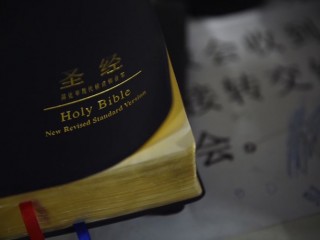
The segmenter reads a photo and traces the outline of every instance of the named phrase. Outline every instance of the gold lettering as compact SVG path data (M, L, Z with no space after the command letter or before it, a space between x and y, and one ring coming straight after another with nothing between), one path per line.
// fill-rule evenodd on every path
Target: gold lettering
M84 73L78 72L78 69L76 68L74 69L64 73L66 76L67 77L60 81L61 85L60 90L64 89L79 85L83 83L84 83L83 77Z
M126 89L125 91L122 90L116 94L111 94L113 95L109 96L105 99L99 100L97 101L98 105L98 109L100 110L106 108L108 106L112 106L114 104L119 102L127 97L131 94L131 90L130 89Z
M57 135L61 133L61 130L48 130L50 131L46 131L45 134L46 137L49 137Z
M139 100L146 95L146 91L143 91L142 93L138 95L134 98L125 102L124 104L127 108L128 107L132 105L138 101ZM131 92L129 93L128 91L129 96L130 94ZM128 90L130 91L129 89Z
M60 113L61 117L61 122L64 122L68 120L71 120L71 111L66 111L68 112L62 112Z
M95 90L99 90L100 88L100 84L98 83L97 82L94 86Z
M74 118L78 118L80 116L80 112L76 111L75 110L72 114L73 119Z
M120 100L120 96L112 94L114 95L112 95L113 98L113 102L116 103Z
M115 54L113 54L111 60L107 59L108 58L103 58L99 66L100 70L100 75L102 76L106 76L104 75L110 74L121 68L122 68L121 62L121 58Z
M86 88L82 88L81 91L82 94L87 94L87 89Z
M113 83L113 79L112 78L108 78L108 83L111 84Z
M68 126L65 126L64 128L64 132L66 132L71 131Z
M73 93L72 92L68 92L68 97L69 99L73 99Z
M61 118L61 122L69 121L73 119L76 119L80 117L90 117L90 116L92 112L92 106L88 107L81 107L79 110L71 112L72 111L61 112L60 114Z
M62 94L61 95L61 100L64 101L67 99L67 95L64 93Z
M76 96L79 96L80 94L80 90L76 90L75 93Z
M88 92L93 92L94 90L93 86L91 85L89 85L88 88Z
M86 122L78 123L75 125L69 126L65 126L64 129L64 133L73 131L78 130L80 129L88 126L91 125L91 121L89 118Z
M125 96L127 97L131 94L131 90L129 89L128 88L125 92Z
M106 106L107 108L107 105L106 100L100 100L98 101L99 109L99 110L104 109Z

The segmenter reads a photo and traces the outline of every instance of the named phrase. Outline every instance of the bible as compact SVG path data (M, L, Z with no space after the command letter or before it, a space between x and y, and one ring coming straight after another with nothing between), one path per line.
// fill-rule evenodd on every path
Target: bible
M195 159L195 143L169 56L158 22L149 3L143 0L91 1L58 1L51 2L4 1L1 12L1 30L3 38L1 45L1 77L6 88L1 97L3 102L5 127L2 136L1 152L7 157L1 159L0 192L0 217L5 220L0 222L0 239L24 238L27 234L18 204L32 200L41 230L46 233L70 227L77 221L91 223L114 218L194 198L202 194L202 189L197 175Z

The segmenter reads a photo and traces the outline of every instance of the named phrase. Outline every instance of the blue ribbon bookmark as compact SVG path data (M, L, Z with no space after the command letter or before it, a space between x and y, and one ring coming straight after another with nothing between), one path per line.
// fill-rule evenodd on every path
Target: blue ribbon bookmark
M85 223L83 222L78 223L74 224L74 228L77 234L79 240L91 240L91 238L88 230Z

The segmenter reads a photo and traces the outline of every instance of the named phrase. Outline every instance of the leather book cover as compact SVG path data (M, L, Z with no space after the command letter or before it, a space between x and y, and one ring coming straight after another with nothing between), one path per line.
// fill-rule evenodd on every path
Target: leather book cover
M1 43L0 48L0 76L2 84L1 98L3 127L1 141L1 163L0 186L0 198L51 187L81 179L109 168L136 151L158 128L168 114L172 102L166 47L161 31L147 1L117 0L104 1L100 0L86 1L82 0L30 1L8 1L1 1L0 18Z

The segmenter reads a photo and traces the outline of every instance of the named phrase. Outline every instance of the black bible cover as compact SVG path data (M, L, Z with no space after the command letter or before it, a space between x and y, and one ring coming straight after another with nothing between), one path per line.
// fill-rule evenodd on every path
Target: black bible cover
M164 120L171 106L171 95L166 48L160 29L147 1L117 0L100 0L86 1L82 0L54 1L8 1L1 1L0 18L1 43L0 48L0 75L2 87L1 97L2 115L1 153L0 198L59 185L83 178L101 171L117 163L137 150L156 130Z

